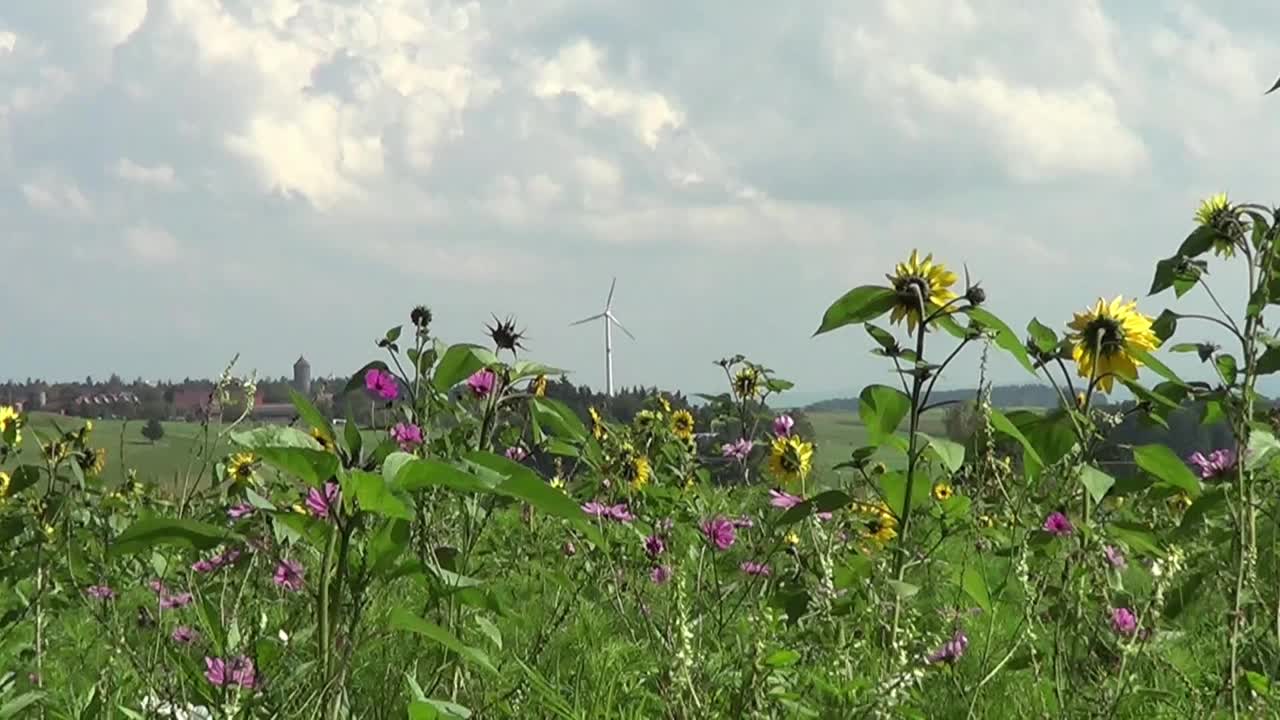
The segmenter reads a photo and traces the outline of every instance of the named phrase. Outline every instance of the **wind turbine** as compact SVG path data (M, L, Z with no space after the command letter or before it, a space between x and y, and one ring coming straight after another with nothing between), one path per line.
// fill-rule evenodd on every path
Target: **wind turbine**
M618 321L611 311L611 303L616 285L616 276L612 282L603 312L570 324L570 326L578 325L604 318L606 374L606 391L608 396L613 396L612 336L611 326L615 324L634 341L636 337Z

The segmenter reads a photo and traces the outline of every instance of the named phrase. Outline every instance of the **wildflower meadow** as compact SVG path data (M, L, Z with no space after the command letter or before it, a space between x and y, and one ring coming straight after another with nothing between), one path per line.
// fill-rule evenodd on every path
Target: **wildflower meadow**
M817 315L817 333L861 332L899 382L865 386L857 407L870 443L838 461L842 475L817 474L814 441L767 401L792 385L770 368L740 356L723 359L724 392L708 396L709 425L658 393L625 425L598 407L581 417L546 393L547 380L564 372L525 357L515 323L495 320L485 344L448 344L433 334L431 311L421 306L377 342L383 354L355 372L350 383L377 408L372 428L332 420L295 392L298 423L252 427L241 419L207 425L208 446L231 451L197 454L179 483L143 477L106 481L113 450L96 443L93 423L69 418L45 432L14 408L0 407L0 659L0 718L996 718L1280 718L1280 596L1276 422L1254 390L1259 377L1280 371L1280 340L1264 320L1280 299L1280 210L1213 197L1203 204L1185 241L1156 265L1148 298L1089 299L1016 332L996 315L1006 297L954 272L959 262L913 251L878 284L853 288ZM936 384L957 357L1003 352L1058 394L1059 406L1046 412L993 408L984 371L977 384L978 429L965 444L921 430ZM1157 426L1193 402L1207 422L1227 421L1232 444L1183 458L1161 444L1124 446L1134 471L1110 473L1098 459L1127 414ZM1249 281L1241 308L1220 302L1209 266L1235 266ZM225 401L252 402L254 380L231 367L217 386ZM1198 354L1203 372L1183 378L1160 359L1168 353ZM1180 314L1178 299L1205 293L1217 314ZM1107 400L1123 389L1138 401L1121 412ZM1200 339L1205 327L1231 339L1224 347Z

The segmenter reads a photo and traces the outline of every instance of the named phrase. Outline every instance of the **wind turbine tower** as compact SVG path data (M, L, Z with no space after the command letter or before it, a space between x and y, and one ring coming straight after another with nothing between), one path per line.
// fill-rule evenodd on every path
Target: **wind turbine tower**
M608 396L613 396L614 392L613 379L612 350L612 335L611 331L612 325L616 325L634 341L636 337L622 325L612 313L611 304L616 286L616 276L612 282L603 312L570 324L571 326L578 325L600 319L604 319L605 349L605 364L606 392Z

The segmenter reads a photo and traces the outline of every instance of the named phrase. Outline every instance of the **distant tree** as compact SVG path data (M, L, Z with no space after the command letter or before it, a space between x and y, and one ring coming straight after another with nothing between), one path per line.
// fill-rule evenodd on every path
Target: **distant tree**
M157 418L151 417L144 426L142 430L142 435L153 443L153 444L165 436L165 431L163 426Z

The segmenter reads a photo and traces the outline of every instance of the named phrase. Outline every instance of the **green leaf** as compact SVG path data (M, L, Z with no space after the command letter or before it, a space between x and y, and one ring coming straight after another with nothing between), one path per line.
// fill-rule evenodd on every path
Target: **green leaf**
M892 309L896 301L896 294L893 289L880 286L861 286L851 290L833 303L824 314L821 324L814 336L822 334L846 325L871 321Z
M1165 308L1161 313L1152 323L1152 330L1161 343L1165 342L1169 338L1175 333L1178 319L1181 316Z
M1055 331L1039 322L1037 318L1032 318L1027 327L1028 333L1033 343L1042 353L1051 354L1055 351L1059 343L1059 339Z
M369 370L375 369L387 372L390 370L384 361L372 361L361 368L353 374L340 395L346 395L354 391L364 390L365 386L365 376Z
M1110 536L1125 543L1130 549L1136 552L1145 553L1157 556L1163 556L1163 551L1158 540L1149 527L1137 523L1125 522L1115 522L1110 525L1108 531Z
M303 447L259 447L255 451L264 461L284 473L297 478L312 487L320 487L325 482L332 479L338 470L339 464L338 458L330 453Z
M1086 464L1081 469L1081 481L1095 503L1100 503L1107 493L1116 482L1112 476L1091 465Z
M1207 517L1226 506L1226 493L1224 488L1219 487L1208 490L1195 500L1189 508L1184 513L1178 528L1180 533L1188 534L1198 529L1204 522Z
M898 348L898 343L895 337L889 332L869 322L864 324L864 327L874 340L886 351L891 351Z
M1029 421L1027 425L1020 427L1031 444L1035 447L1039 457L1045 465L1052 465L1065 456L1076 446L1077 440L1070 415L1059 407L1043 416L1025 412L1010 413Z
M1134 357L1150 368L1159 375L1169 381L1181 386L1185 386L1187 384L1170 369L1150 353L1139 349L1135 349L1130 352Z
M964 591L985 613L990 614L992 610L992 601L989 588L985 578L981 571L975 567L971 565L965 567L961 577L961 586Z
M20 715L30 707L44 699L45 693L40 690L31 690L16 697L10 700L0 707L0 718L6 719L10 718L14 718L28 715Z
M1250 432L1248 443L1249 452L1245 462L1245 469L1251 471L1266 467L1271 461L1274 456L1280 449L1280 441L1268 430L1255 427Z
M412 701L408 707L409 720L468 720L471 716L470 710L460 705L444 700L427 699Z
M1263 94L1269 94L1275 91L1280 88L1280 79L1278 79L1274 85L1268 90Z
M1150 444L1133 448L1134 461L1143 470L1162 481L1185 492L1192 498L1198 497L1201 492L1200 481L1182 460L1166 446L1158 444Z
M498 473L505 477L493 492L522 500L535 508L549 515L569 520L574 523L596 543L601 544L603 540L597 527L581 509L577 502L560 490L553 488L531 469L508 458L491 453L476 451L464 455L466 461Z
M1215 240L1219 235L1218 231L1211 226L1205 225L1199 225L1190 233L1178 250L1178 255L1193 258L1203 254L1211 249Z
M401 496L402 491L390 486L382 475L361 471L353 471L343 475L341 479L344 496L349 497L354 494L362 510L387 518L397 518L409 521L415 519L411 500Z
M1155 271L1149 291L1149 296L1156 295L1173 285L1177 274L1177 270L1181 259L1176 255L1173 257L1164 259L1157 262Z
M1269 697L1271 692L1271 684L1269 678L1254 671L1246 671L1245 676L1246 680L1253 692L1262 697ZM1280 87L1280 81L1278 81L1276 87ZM1276 89L1273 86L1272 90Z
M905 512L906 496L906 477L904 473L896 471L891 471L878 476L877 481L881 491L881 495L889 508L897 518L902 518ZM914 480L910 499L912 508L917 507L929 502L931 487L927 479L917 474Z
M900 390L888 386L876 384L868 386L860 393L858 413L867 429L870 441L874 443L883 442L886 437L893 434L910 410L911 399Z
M1038 466L1043 466L1044 464L1036 449L1018 427L1014 425L1004 413L997 409L993 408L988 412L994 430L1015 440L1023 447L1024 457L1033 461Z
M778 519L778 526L783 527L793 524L814 513L831 512L846 506L853 500L847 493L835 490L828 490L817 495L786 510Z
M199 550L209 549L229 540L243 540L241 535L227 528L192 520L160 518L138 519L118 536L110 551L112 555L134 554L164 545Z
M920 587L906 582L894 580L888 580L887 583L899 597L906 598L913 596L919 592Z
M1231 354L1220 354L1215 361L1218 370L1227 385L1234 385L1237 375L1237 361Z
M1280 346L1270 346L1259 357L1256 364L1256 374L1263 375L1271 374L1280 371Z
M536 421L552 435L564 439L575 441L582 441L586 436L587 432L585 426L576 413L561 401L549 398L535 398L530 399L530 409Z
M346 421L343 426L343 434L347 450L352 458L359 460L363 444L363 437L354 418L352 409L348 405L346 417Z
M790 667L801 659L800 653L789 649L781 649L772 653L765 658L763 662L767 667L776 668Z
M406 548L409 541L410 533L409 523L403 519L393 518L388 518L383 521L381 526L369 541L369 562L370 572L375 576L383 576L393 569L396 561Z
M965 456L965 446L949 440L935 437L921 432L919 435L925 438L932 453L951 474L957 472L963 464Z
M442 392L453 387L474 373L498 362L496 355L486 348L472 344L457 344L450 347L441 358L435 370L433 382L435 389Z
M328 438L333 439L334 435L333 429L327 417L318 411L308 398L291 388L289 392L292 403L299 412L301 419L314 429L323 432Z
M995 331L995 344L1010 354L1029 372L1035 374L1036 370L1027 353L1025 345L1013 331L1005 323L992 313L980 307L968 307L964 310L971 318L982 325Z
M497 487L497 483L489 481L441 461L432 459L414 459L403 464L394 476L393 484L396 488L408 492L415 492L430 487L443 487L462 492L491 492Z
M475 620L482 633L501 651L503 647L503 641L500 631L494 623L482 615L476 615Z
M466 645L447 630L413 614L404 608L397 607L391 611L390 624L391 629L411 632L431 640L496 676L498 671L489 658L482 650Z
M268 447L282 448L287 447L320 450L319 444L308 434L290 426L276 425L268 425L251 430L232 432L230 436L231 441L244 447L255 450Z

